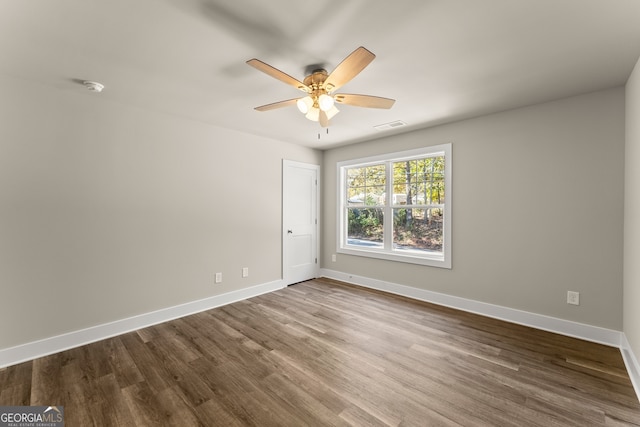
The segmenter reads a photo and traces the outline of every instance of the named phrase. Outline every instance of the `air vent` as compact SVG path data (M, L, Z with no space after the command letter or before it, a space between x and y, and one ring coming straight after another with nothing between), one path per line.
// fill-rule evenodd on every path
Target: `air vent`
M384 124L374 126L375 129L379 131L387 130L407 125L406 123L400 120L396 120L398 121L395 121Z

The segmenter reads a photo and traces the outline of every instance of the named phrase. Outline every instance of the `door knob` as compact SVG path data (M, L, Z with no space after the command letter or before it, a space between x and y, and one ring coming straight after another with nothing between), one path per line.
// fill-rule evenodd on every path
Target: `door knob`
M289 234L292 234L294 232L291 230L287 230L288 235Z

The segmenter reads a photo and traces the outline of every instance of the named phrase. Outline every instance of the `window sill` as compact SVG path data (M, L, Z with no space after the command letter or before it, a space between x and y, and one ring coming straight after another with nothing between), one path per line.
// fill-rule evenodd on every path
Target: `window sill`
M443 253L436 253L425 255L424 254L414 255L417 251L412 253L408 251L405 253L391 253L384 251L371 248L369 249L364 249L360 247L350 246L337 248L338 253L371 258L380 259L391 261L422 265L442 268L451 269L451 264L450 257L447 259Z

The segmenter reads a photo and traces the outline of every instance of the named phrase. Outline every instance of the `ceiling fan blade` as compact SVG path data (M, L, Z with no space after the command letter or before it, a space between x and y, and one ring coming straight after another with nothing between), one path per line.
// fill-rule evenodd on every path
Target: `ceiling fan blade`
M326 112L322 110L320 110L319 113L319 122L321 126L321 127L325 128L329 126L329 120Z
M246 63L251 66L266 74L298 89L307 93L311 91L311 89L303 83L291 76L279 70L264 62L254 58L247 61Z
M352 94L335 94L334 98L336 102L345 104L350 105L368 108L390 109L394 105L395 101L394 99L385 98L381 97L366 95Z
M267 111L271 110L285 107L295 105L298 100L298 98L294 99L291 99L277 102L260 106L259 107L255 107L255 110L260 111Z
M361 46L354 51L343 60L331 73L326 79L324 83L325 88L330 92L336 90L348 82L363 70L376 57L373 53Z

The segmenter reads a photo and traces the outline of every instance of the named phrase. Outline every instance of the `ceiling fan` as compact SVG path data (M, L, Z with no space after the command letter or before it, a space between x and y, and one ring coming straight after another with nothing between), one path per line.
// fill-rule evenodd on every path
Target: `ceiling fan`
M322 127L329 127L329 120L339 112L335 105L337 103L369 108L390 109L396 101L392 99L368 95L352 94L334 94L334 92L351 80L373 61L375 55L364 47L359 47L350 54L329 74L324 68L311 69L310 74L306 76L302 82L262 61L255 59L248 60L247 64L269 75L306 93L304 97L291 99L255 107L259 111L266 111L294 105L310 120L319 122Z

